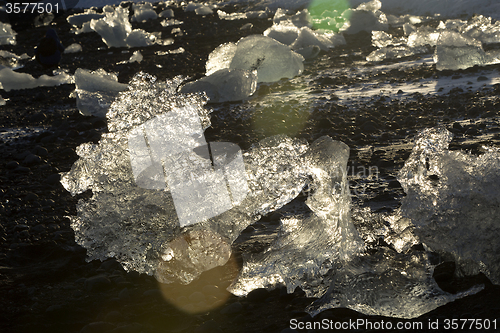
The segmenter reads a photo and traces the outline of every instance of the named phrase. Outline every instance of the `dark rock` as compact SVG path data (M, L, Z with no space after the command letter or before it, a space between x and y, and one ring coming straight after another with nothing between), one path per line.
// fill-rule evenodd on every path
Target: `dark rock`
M268 290L263 288L259 288L259 289L252 290L247 296L247 300L251 302L262 302L269 297L269 292Z
M120 322L124 320L124 317L120 312L116 311L112 311L107 314L106 315L104 319L108 322Z
M6 168L11 170L16 169L19 165L20 164L16 161L11 161L6 164Z
M219 312L222 314L224 314L229 315L238 313L242 311L243 309L243 308L242 304L238 302L235 302L228 305Z
M111 287L111 283L109 279L106 277L102 275L99 275L86 279L85 283L85 287L87 291L103 291L108 289Z
M201 324L201 325L194 329L194 333L212 333L222 332L218 324L212 319Z
M43 156L44 157L48 155L48 150L45 148L40 146L36 146L33 151L34 154L39 156Z
M489 81L489 78L485 76L480 76L477 78L477 82L485 81Z
M49 176L48 176L45 181L48 184L52 185L59 184L60 182L60 174L53 174Z
M37 200L39 199L37 198L39 198L37 194L30 192L29 193L28 192L24 198L25 201L29 202L33 202Z
M41 158L38 156L33 154L29 154L28 157L27 155L23 161L23 164L29 166L40 163L41 162Z
M94 322L87 325L81 329L80 333L107 333L111 330L115 328L116 326L110 323L104 322Z
M130 324L117 327L109 332L110 333L139 333L143 332L143 325L142 325L138 323L134 323Z
M361 127L362 131L367 133L371 133L375 132L379 130L379 125L373 121L370 120L362 124Z

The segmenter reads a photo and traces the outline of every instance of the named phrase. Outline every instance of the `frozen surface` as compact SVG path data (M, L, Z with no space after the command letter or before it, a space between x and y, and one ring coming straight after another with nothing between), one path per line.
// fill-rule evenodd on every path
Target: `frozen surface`
M107 111L119 92L126 89L127 85L118 82L116 75L108 73L101 69L92 72L84 69L77 69L75 72L75 79L77 106L81 113L85 115L92 115L103 118L105 117Z
M72 83L73 76L63 73L58 75L53 76L49 76L44 74L37 78L35 78L31 75L26 73L20 73L16 72L9 68L0 69L0 81L2 84L4 90L8 91L13 90L24 89L28 89L37 87L42 86L54 86L62 84Z
M481 43L473 38L454 31L444 30L440 35L437 41L437 45L435 50L434 59L436 63L436 68L439 70L447 69L452 70L465 69L476 65L481 66L485 64L486 56Z
M462 274L476 274L480 271L485 273L494 284L500 283L500 263L499 250L500 226L498 220L500 213L500 150L487 147L482 155L476 156L459 151L451 151L447 149L453 135L445 129L434 128L424 130L416 140L412 153L398 177L407 195L403 200L401 209L404 215L410 218L416 227L416 233L424 243L434 251L453 254L460 266Z
M230 43L224 44L215 49L209 56L207 63L207 74L211 73L217 70L226 68L233 69L238 69L257 72L258 82L274 82L284 78L291 78L302 73L303 69L303 57L293 51L287 46L274 40L272 38L260 35L253 35L240 39L236 44Z
M216 103L220 102L244 100L250 96L255 92L257 85L257 76L255 72L240 70L221 69L210 75L193 82L188 83L183 86L180 91L184 93L193 92L206 92L210 102Z
M0 45L15 45L16 43L16 39L15 37L17 33L13 30L10 24L6 23L0 22Z
M20 56L14 53L4 50L0 50L0 65L3 66L9 67L14 69L19 67L23 61L31 58L30 56L25 53L21 55Z

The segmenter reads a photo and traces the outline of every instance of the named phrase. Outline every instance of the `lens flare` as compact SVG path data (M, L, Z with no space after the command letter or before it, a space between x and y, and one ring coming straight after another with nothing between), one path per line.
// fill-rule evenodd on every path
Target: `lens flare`
M322 29L337 32L349 21L351 14L349 3L347 0L313 0L310 4L308 8L312 25L316 29Z

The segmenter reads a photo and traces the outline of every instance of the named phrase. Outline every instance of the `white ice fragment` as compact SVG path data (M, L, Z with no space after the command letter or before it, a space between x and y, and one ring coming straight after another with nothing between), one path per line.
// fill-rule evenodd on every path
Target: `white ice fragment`
M119 93L127 88L126 84L119 83L116 75L106 72L102 69L93 72L79 68L75 72L75 79L77 106L81 113L85 115L92 115L104 118L109 107Z
M405 23L404 22L403 29L405 36L409 36L411 33L416 31L417 29L413 24L409 23Z
M75 53L80 52L82 51L82 47L81 45L77 43L74 43L65 48L64 53Z
M255 92L257 85L257 76L255 72L253 72L242 70L231 70L227 69L221 69L211 74L196 81L188 83L181 87L180 92L184 93L193 92L200 92L204 91L207 95L210 102L215 103L230 101L237 101L246 99Z
M223 11L219 10L217 10L217 12L219 19L224 20L235 20L242 19L246 18L246 14L244 13L237 12L229 14Z
M29 56L25 53L20 56L11 52L4 50L0 50L0 66L6 66L11 68L14 69L19 66L22 60L30 59L30 56Z
M335 47L331 40L314 31L307 27L302 27L296 39L290 46L294 50L296 50L311 46L318 46L321 50L326 51L329 49Z
M132 4L132 8L134 12L134 15L133 15L131 20L134 22L144 22L148 20L156 19L158 16L155 11L151 3L145 2L147 3L137 4Z
M480 42L472 38L454 31L446 30L440 33L437 43L434 55L434 60L437 70L456 70L469 68L476 65L483 66L485 63L485 53Z
M401 208L404 216L411 219L416 228L415 232L424 244L434 251L453 254L462 272L468 272L472 275L482 272L495 284L500 284L500 266L499 247L500 227L497 220L500 213L500 151L496 148L485 148L485 152L478 156L460 151L447 150L453 134L443 128L431 128L423 130L417 137L411 154L398 176L400 182L407 195L403 199Z
M416 54L420 54L428 52L427 48L422 46L416 47L411 47L404 45L399 46L391 46L383 47L377 50L373 51L366 57L367 61L377 62L382 61L386 59L396 59L411 56Z
M85 23L89 22L93 19L97 20L102 18L105 17L105 14L96 13L94 10L88 10L83 13L78 14L74 14L67 17L67 22L76 27L82 27Z
M276 12L273 18L273 24L277 25L281 24L286 25L292 25L299 28L310 26L310 18L307 9L302 10L297 12L293 11L293 14L290 15L286 10L279 8Z
M231 43L223 44L214 50L209 56L207 63L207 74L213 73L217 70L225 68L234 69L239 69L251 71L257 70L258 82L274 82L284 78L291 78L303 72L303 57L291 50L285 45L276 41L272 38L260 35L252 35L241 39L235 44Z
M220 69L229 68L232 60L236 52L237 48L236 44L232 43L225 43L220 45L209 54L208 59L206 65L206 76L210 75Z
M191 2L185 7L184 11L187 12L193 11L198 15L208 15L213 14L213 12L212 8L206 5L198 3Z
M161 25L165 27L174 25L178 25L183 24L183 21L178 20L174 19L166 19L161 22Z
M133 30L128 18L128 10L119 6L112 11L107 11L104 18L97 20L93 19L90 23L90 28L91 28L101 35L102 38L108 47L136 47L149 46L155 43L156 38L154 34L148 33L141 29L137 29Z
M209 15L213 14L213 10L210 7L206 6L200 6L194 10L197 15L206 16L204 15Z
M41 86L54 86L62 84L71 83L72 76L67 74L62 74L53 76L43 75L35 79L32 75L25 73L20 73L16 72L9 68L5 67L6 68L0 69L0 81L2 84L5 91L15 90L22 89L29 89Z
M137 50L138 51L134 51L133 55L130 58L128 62L131 63L135 62L140 63L143 59L143 55Z
M388 28L388 21L386 15L380 10L381 4L379 0L372 0L372 1L360 4L355 10L348 9L341 15L347 19L341 30L342 31L349 34L355 34L362 31L386 31Z
M389 34L383 31L372 31L372 45L378 48L381 48L389 46L397 46L402 44L406 42L405 38L396 38Z
M434 46L436 45L441 32L439 30L437 31L429 27L423 26L417 29L409 34L408 39L407 45L411 47L423 46L427 45Z
M10 24L6 23L0 22L0 45L15 45L16 43L16 37L14 37L18 34L13 30Z
M172 9L167 9L163 11L158 14L159 17L166 18L172 18L174 17L174 13Z
M0 106L2 106L6 105L6 101L4 100L2 96L0 96ZM0 88L1 89L2 89L1 85Z
M274 39L286 45L290 45L297 39L299 32L299 28L293 25L287 24L275 24L264 31L263 35Z

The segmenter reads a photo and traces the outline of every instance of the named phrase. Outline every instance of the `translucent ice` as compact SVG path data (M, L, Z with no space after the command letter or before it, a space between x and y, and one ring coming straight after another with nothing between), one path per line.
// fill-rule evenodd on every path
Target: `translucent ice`
M3 89L7 91L21 89L28 89L37 87L42 86L54 86L62 84L71 83L73 78L69 75L65 73L53 76L49 76L44 74L37 78L35 78L31 75L26 73L22 73L16 72L9 68L0 69L0 81L3 85Z
M348 9L342 15L350 18L340 30L349 34L355 34L361 31L384 31L388 29L388 23L386 15L380 10L381 6L381 2L378 0L372 0L372 1L360 4L356 9L352 10Z
M84 13L71 15L67 17L67 21L71 24L76 27L82 27L85 23L89 22L93 19L100 19L106 16L103 14L97 13L93 10L86 10Z
M64 53L75 53L80 52L82 51L82 47L81 45L77 43L74 43L65 48Z
M257 86L257 76L255 72L240 70L221 69L211 74L196 81L185 84L181 89L180 92L184 93L193 92L200 92L204 91L207 95L210 101L214 103L229 101L237 101L245 99L252 95L255 91Z
M412 153L398 177L407 195L402 201L402 212L416 225L416 233L429 248L437 252L453 254L460 266L462 273L476 274L480 271L485 273L494 284L500 283L500 265L499 248L500 226L497 219L500 214L500 150L486 147L486 152L479 156L475 156L459 151L451 151L447 149L453 135L445 129L434 128L424 130L417 138Z
M158 17L151 3L147 3L139 4L133 4L132 7L134 13L131 20L137 22L144 22L148 20L155 19Z
M438 70L452 70L465 69L477 65L481 66L485 64L485 53L480 42L472 38L454 31L446 30L439 35L434 55L434 61Z
M118 94L118 92L125 90L128 85L119 83L116 75L108 73L101 69L93 72L82 69L77 69L75 72L75 79L77 106L81 113L85 115L93 115L99 117L105 117L107 110Z
M383 47L370 53L367 57L367 61L382 61L386 59L394 59L406 57L414 55L428 52L427 48L422 46L418 47L411 47L404 45L399 46L391 46Z
M0 45L15 45L16 43L16 37L14 37L18 34L12 29L10 24L6 23L0 22Z
M426 26L423 26L410 33L408 37L408 41L407 45L411 47L423 46L427 45L434 46L437 44L438 39L440 35L440 32Z
M265 140L240 156L244 162L248 195L243 195L234 207L216 216L181 229L173 190L174 182L159 188L137 184L131 163L132 152L140 152L136 146L130 146L130 134L157 119L170 115L181 120L189 115L190 122L181 122L174 127L163 128L159 126L144 129L149 138L183 132L188 141L180 140L181 145L201 138L189 135L196 128L202 131L209 126L208 112L203 108L204 100L198 95L176 93L182 78L158 83L154 77L139 73L131 82L128 90L121 93L107 114L110 133L104 134L99 144L83 144L76 150L80 158L69 172L64 174L61 181L65 188L74 195L92 189L93 197L87 200L81 200L77 206L78 216L73 218L72 224L77 242L86 248L89 260L116 257L126 269L155 275L159 281L188 283L205 270L225 263L230 255L230 245L247 226L265 214L283 206L299 194L307 179L303 173L301 157L307 149L307 144L284 137L275 137ZM224 164L234 171L231 161L239 153L211 151L213 155L226 158ZM184 209L198 210L197 205L190 205ZM153 176L154 163L152 169L143 171ZM244 188L241 184L233 188ZM197 115L198 121L191 115ZM134 159L143 156L139 154Z
M30 56L29 56L25 53L20 56L14 53L4 50L0 50L0 65L9 67L14 69L19 66L20 66L22 61L29 59L30 59Z
M241 39L236 44L230 43L224 44L215 49L209 56L207 63L207 74L223 68L247 70L250 71L257 70L258 82L274 82L284 78L291 78L302 73L303 69L303 57L293 51L287 46L274 40L272 38L260 35L252 35Z
M97 20L93 18L90 23L90 28L96 31L102 38L108 47L137 47L148 46L154 44L156 37L152 34L148 33L141 29L134 29L133 31L128 16L128 9L118 6L112 11L106 11L106 17Z

